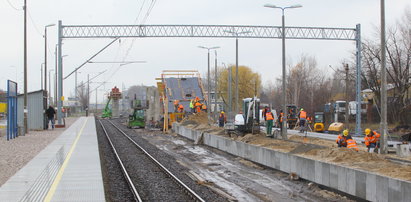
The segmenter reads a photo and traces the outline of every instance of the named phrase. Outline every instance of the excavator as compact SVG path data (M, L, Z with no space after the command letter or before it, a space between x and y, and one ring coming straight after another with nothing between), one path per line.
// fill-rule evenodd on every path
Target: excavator
M112 116L112 111L110 107L109 106L111 99L111 97L109 97L105 107L103 110L102 115L101 117L104 118L111 118Z
M133 114L131 115L129 115L129 117L127 125L128 128L145 128L145 124L146 120L145 115L146 115L146 111L148 108L148 103L144 105L145 104L141 101L143 100L133 100L132 105L133 110Z
M235 117L234 125L235 127L235 131L239 133L239 134L252 133L259 133L260 125L260 117L259 115L260 101L261 100L256 97L252 97L254 98L247 98L243 99L243 104L242 108L244 113L237 114Z

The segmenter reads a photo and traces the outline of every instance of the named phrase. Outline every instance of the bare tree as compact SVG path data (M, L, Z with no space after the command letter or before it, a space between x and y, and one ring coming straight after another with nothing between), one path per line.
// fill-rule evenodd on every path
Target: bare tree
M86 87L88 85L86 85L82 82L81 82L77 90L78 94L79 102L81 107L82 106L84 110L87 105L88 103L88 91Z

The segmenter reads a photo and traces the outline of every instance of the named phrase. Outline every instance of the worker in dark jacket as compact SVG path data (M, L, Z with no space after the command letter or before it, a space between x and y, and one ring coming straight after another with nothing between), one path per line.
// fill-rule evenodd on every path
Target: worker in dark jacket
M48 125L50 121L52 125L52 129L54 129L55 123L54 118L56 113L55 109L51 106L49 106L49 107L46 111L47 118L48 118L47 122L47 126L46 129L48 129Z
M219 127L224 127L224 126L226 122L226 117L224 111L221 111L220 115L219 116Z

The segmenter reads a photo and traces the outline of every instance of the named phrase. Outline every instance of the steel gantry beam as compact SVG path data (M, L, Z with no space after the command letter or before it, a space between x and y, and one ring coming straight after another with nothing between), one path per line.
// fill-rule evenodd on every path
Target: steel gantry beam
M226 31L237 32L247 32L237 38L282 38L281 26L246 26L224 25L93 25L89 26L81 25L64 25L62 28L62 38L95 38L138 37L196 37L219 38L234 38L236 37ZM356 40L356 28L336 28L314 27L286 27L285 31L287 39L311 39L334 40Z
M62 52L61 45L63 39L90 38L128 38L126 37L149 38L171 37L180 38L188 37L211 38L248 38L271 39L282 39L282 26L252 26L230 25L64 25L59 20L58 43L59 41L58 57L61 58ZM361 27L358 23L355 28L339 28L317 27L285 27L285 39L304 39L327 40L344 40L356 42L356 100L357 104L356 115L356 132L358 136L361 132L361 75ZM62 98L62 75L60 72L58 85L60 91L58 96ZM61 124L61 111L62 101L60 100L58 104L58 123ZM62 73L62 68L61 59L59 59L58 70ZM244 34L237 36L230 34L234 32L243 32Z

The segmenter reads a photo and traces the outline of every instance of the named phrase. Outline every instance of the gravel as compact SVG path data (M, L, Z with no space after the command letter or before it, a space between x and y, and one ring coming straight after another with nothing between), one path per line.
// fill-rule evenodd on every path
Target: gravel
M117 162L114 152L112 150L100 124L96 118L96 125L98 142L99 146L101 165L103 176L104 185L106 200L109 201L114 202L131 201L135 201L132 194L127 183L124 179L120 166Z
M39 131L31 131L24 136L20 136L14 139L7 141L6 137L2 134L0 138L0 187L11 177L19 170L23 167L41 151L61 134L65 129L65 128L57 128L53 130ZM77 120L77 117L70 117L66 119L66 129L73 123Z
M159 149L154 145L150 144L148 141L141 137L144 133L144 131L139 132L135 132L134 130L126 128L125 126L118 123L122 120L116 120L118 126L128 134L135 141L140 145L163 165L172 173L202 198L207 201L227 201L227 199L217 194L207 187L202 185L196 184L198 183L194 181L187 175L188 169L177 162L176 159L163 151ZM169 199L166 200L170 201Z
M134 183L139 194L143 201L190 201L190 197L185 194L178 186L149 159L144 153L135 146L115 128L109 123L106 121L102 121L112 141L116 148L119 155L123 162L125 167Z

